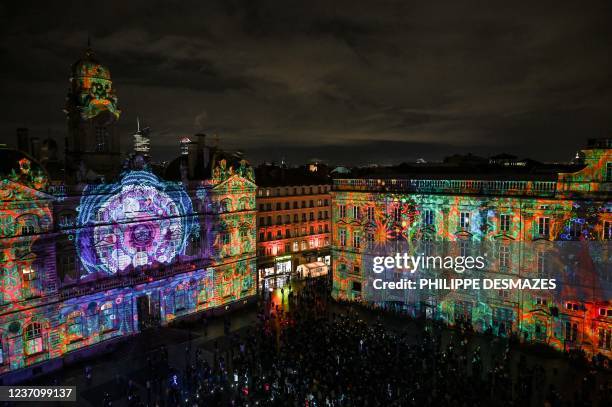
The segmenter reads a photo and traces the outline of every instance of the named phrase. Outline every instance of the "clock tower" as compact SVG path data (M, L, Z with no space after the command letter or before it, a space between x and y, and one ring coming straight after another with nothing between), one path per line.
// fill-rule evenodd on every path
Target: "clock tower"
M66 177L68 181L87 182L92 182L111 179L119 173L121 168L120 145L115 126L121 112L117 106L117 100L111 79L110 72L107 67L98 62L91 47L88 47L82 58L75 62L72 66L69 89L64 110L67 116L68 132L66 143Z

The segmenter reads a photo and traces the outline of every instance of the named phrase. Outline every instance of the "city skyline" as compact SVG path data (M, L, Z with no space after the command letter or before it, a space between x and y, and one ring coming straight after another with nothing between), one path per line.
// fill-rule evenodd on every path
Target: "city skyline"
M117 124L123 153L130 151L137 117L151 129L152 158L165 161L179 154L179 138L201 131L218 136L222 147L242 150L253 163L284 159L297 164L314 158L346 165L411 162L421 157L432 162L456 153L486 156L504 152L544 161L568 161L588 138L607 137L612 126L609 46L612 32L604 20L610 6L603 2L586 5L513 4L507 8L476 7L476 3L432 8L428 5L391 2L384 5L311 3L286 10L272 3L183 2L171 5L136 2L91 13L90 9L72 8L68 11L56 4L29 7L27 2L0 8L4 20L2 94L0 142L16 146L15 128L28 126L33 136L55 138L61 149L67 128L62 110L72 63L83 55L89 37L100 61L110 69L123 115Z

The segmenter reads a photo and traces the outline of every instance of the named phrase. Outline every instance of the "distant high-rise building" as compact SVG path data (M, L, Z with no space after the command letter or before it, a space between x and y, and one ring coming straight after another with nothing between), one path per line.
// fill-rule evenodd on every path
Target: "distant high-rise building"
M139 154L145 157L149 157L150 145L150 128L146 127L142 129L140 127L140 122L137 118L137 131L133 134L134 142L134 149L135 153Z
M185 156L189 154L190 147L193 143L189 137L182 137L180 141L180 149L181 155L185 155Z

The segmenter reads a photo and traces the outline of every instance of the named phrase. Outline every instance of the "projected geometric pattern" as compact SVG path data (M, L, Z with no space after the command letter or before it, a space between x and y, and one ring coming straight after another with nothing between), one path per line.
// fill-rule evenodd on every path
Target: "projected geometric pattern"
M134 171L127 174L116 184L97 186L85 191L80 204L77 225L82 226L77 233L77 246L82 264L89 274L98 272L113 274L138 266L170 263L179 254L183 254L190 237L198 231L197 219L193 216L191 201L182 187L178 184L160 181L149 171Z

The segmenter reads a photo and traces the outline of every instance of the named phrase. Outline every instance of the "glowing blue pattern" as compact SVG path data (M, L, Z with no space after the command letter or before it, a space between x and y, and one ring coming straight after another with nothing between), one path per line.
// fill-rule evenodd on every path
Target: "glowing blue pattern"
M88 274L98 273L113 274L139 266L170 263L179 254L184 254L190 235L198 233L199 227L190 199L182 186L177 183L160 181L155 175L147 171L132 171L124 174L120 182L86 187L80 202L78 218L77 248L81 262Z

